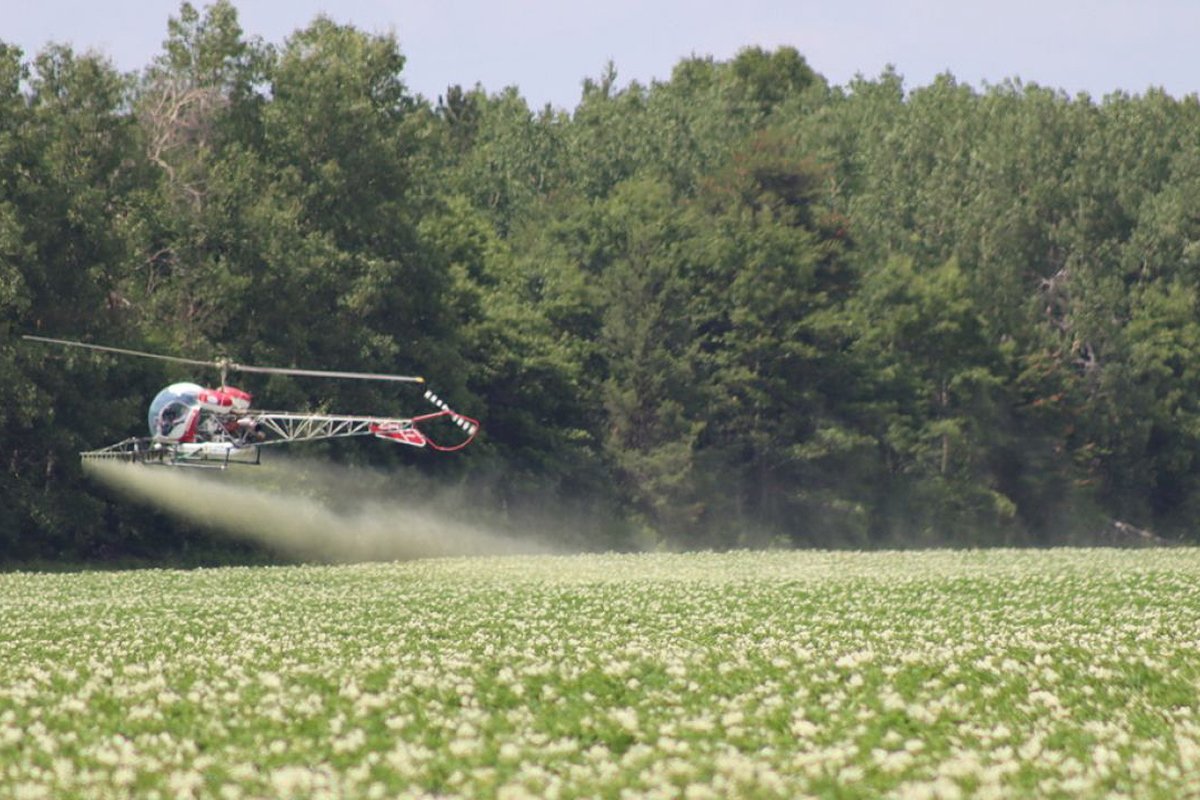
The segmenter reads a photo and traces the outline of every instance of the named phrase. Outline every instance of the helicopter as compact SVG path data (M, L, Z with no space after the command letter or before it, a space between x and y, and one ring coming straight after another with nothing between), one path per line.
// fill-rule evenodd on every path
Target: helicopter
M261 410L252 407L253 395L227 383L228 372L259 373L337 379L387 381L425 385L424 378L417 376L257 366L237 363L225 358L207 361L42 336L23 335L29 341L218 369L221 385L211 389L192 382L176 382L164 388L152 399L147 412L148 436L133 436L103 448L80 453L83 463L104 461L159 465L225 468L232 464L261 464L260 448L291 443L358 436L371 436L400 444L444 452L460 451L474 440L480 429L479 421L455 411L431 390L426 389L423 398L438 410L410 417L385 417ZM436 441L419 426L437 419L448 419L462 433L454 442Z

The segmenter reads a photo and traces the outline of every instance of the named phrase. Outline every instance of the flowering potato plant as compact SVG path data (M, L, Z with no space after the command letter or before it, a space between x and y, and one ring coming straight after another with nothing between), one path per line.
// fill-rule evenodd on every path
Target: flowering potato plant
M0 796L35 797L725 797L1194 796L1200 793L1200 632L1200 550L1174 549L857 553L797 552L464 558L390 564L106 573L0 575Z

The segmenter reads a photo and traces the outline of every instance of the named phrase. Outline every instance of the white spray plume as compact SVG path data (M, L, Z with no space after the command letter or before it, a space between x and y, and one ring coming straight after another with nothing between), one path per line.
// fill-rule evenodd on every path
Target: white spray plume
M554 552L556 548L531 538L517 538L492 531L483 526L454 520L435 506L464 499L458 491L418 504L387 488L403 481L403 476L356 468L282 459L261 467L236 467L222 471L99 462L88 463L89 474L132 499L225 534L263 544L294 557L334 562L411 559L448 556Z

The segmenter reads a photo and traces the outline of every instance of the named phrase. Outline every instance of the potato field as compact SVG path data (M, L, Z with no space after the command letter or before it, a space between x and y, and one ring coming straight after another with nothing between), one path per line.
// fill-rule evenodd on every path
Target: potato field
M1194 796L1200 793L1200 551L1189 549L1064 551L792 552L486 557L382 564L0 575L0 797L601 797L789 797Z

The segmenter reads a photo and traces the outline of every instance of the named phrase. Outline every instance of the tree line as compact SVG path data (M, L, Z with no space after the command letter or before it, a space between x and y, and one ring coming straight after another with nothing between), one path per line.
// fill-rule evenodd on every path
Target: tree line
M613 66L585 82L575 109L530 108L515 86L498 93L453 85L433 100L406 87L401 43L320 17L278 45L245 35L231 3L221 1L171 17L163 50L141 73L120 74L105 57L51 44L32 57L0 42L0 559L162 556L205 535L121 501L84 479L76 453L139 432L146 402L165 381L192 377L156 363L30 347L18 335L32 333L202 358L224 353L246 363L427 374L441 394L485 423L481 443L451 459L430 460L384 447L317 448L324 457L423 471L443 481L481 484L495 514L554 501L606 522L587 531L590 546L850 546L1044 544L1089 541L1132 529L1168 539L1193 539L1200 484L1200 102L1151 90L1096 99L1012 81L977 89L946 75L913 90L893 71L832 86L794 48L746 48L731 60L684 58L666 81L620 84ZM273 406L396 413L395 389L273 376L246 382Z

